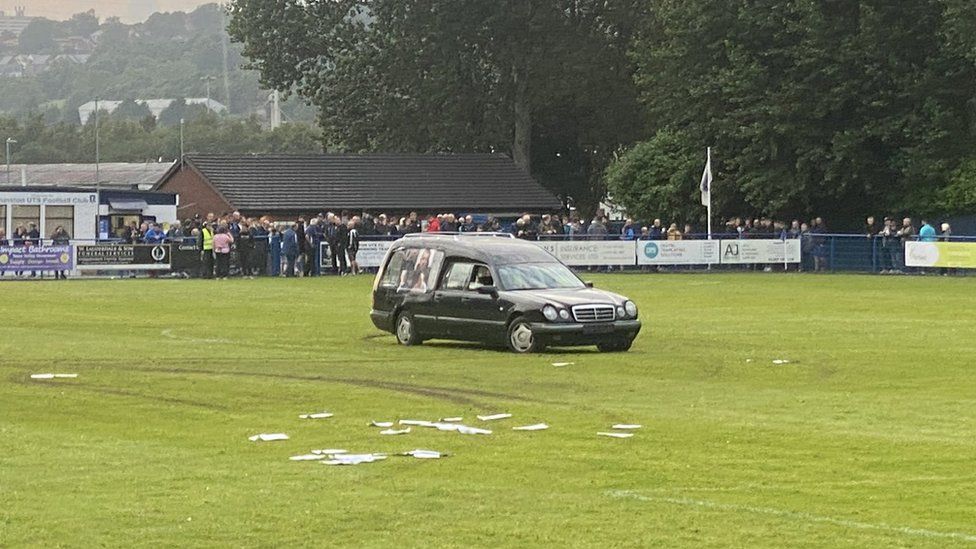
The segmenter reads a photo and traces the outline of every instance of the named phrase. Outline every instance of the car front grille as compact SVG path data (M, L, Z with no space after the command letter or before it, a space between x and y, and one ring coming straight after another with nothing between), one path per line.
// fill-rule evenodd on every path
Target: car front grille
M611 305L578 305L571 308L576 322L609 322L615 320L615 308Z

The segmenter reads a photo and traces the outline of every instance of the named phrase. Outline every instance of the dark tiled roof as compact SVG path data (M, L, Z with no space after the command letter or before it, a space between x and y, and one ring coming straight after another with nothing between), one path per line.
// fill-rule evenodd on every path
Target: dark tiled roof
M236 208L248 210L371 209L415 209L427 211L490 211L552 210L561 208L560 201L504 155L485 154L321 154L317 155L187 155L187 162L202 173Z

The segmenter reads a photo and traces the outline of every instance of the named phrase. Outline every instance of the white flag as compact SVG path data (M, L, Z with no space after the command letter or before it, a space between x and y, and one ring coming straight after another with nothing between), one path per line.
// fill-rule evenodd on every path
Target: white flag
M701 196L701 204L705 206L710 206L710 193L713 179L712 174L711 163L710 146L707 151L707 160L700 184Z

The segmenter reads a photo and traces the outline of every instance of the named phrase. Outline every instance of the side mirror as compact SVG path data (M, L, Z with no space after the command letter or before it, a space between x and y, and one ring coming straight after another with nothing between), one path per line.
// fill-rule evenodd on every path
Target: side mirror
M584 285L588 288L592 288L594 287L594 283L591 281L584 281Z
M477 290L478 293L484 295L490 295L497 300L498 296L498 289L494 286L480 286Z

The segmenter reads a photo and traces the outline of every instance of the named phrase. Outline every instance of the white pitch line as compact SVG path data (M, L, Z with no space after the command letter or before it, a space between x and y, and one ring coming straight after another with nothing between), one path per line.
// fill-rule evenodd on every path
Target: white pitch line
M798 512L771 508L722 503L713 501L682 498L646 496L633 491L623 490L612 490L607 492L611 497L634 499L640 501L662 503L727 511L752 513L813 523L829 524L848 528L879 531L935 539L953 539L972 543L976 543L976 535L957 532L946 532L903 526L895 526L882 523L869 523L813 514L805 512Z

